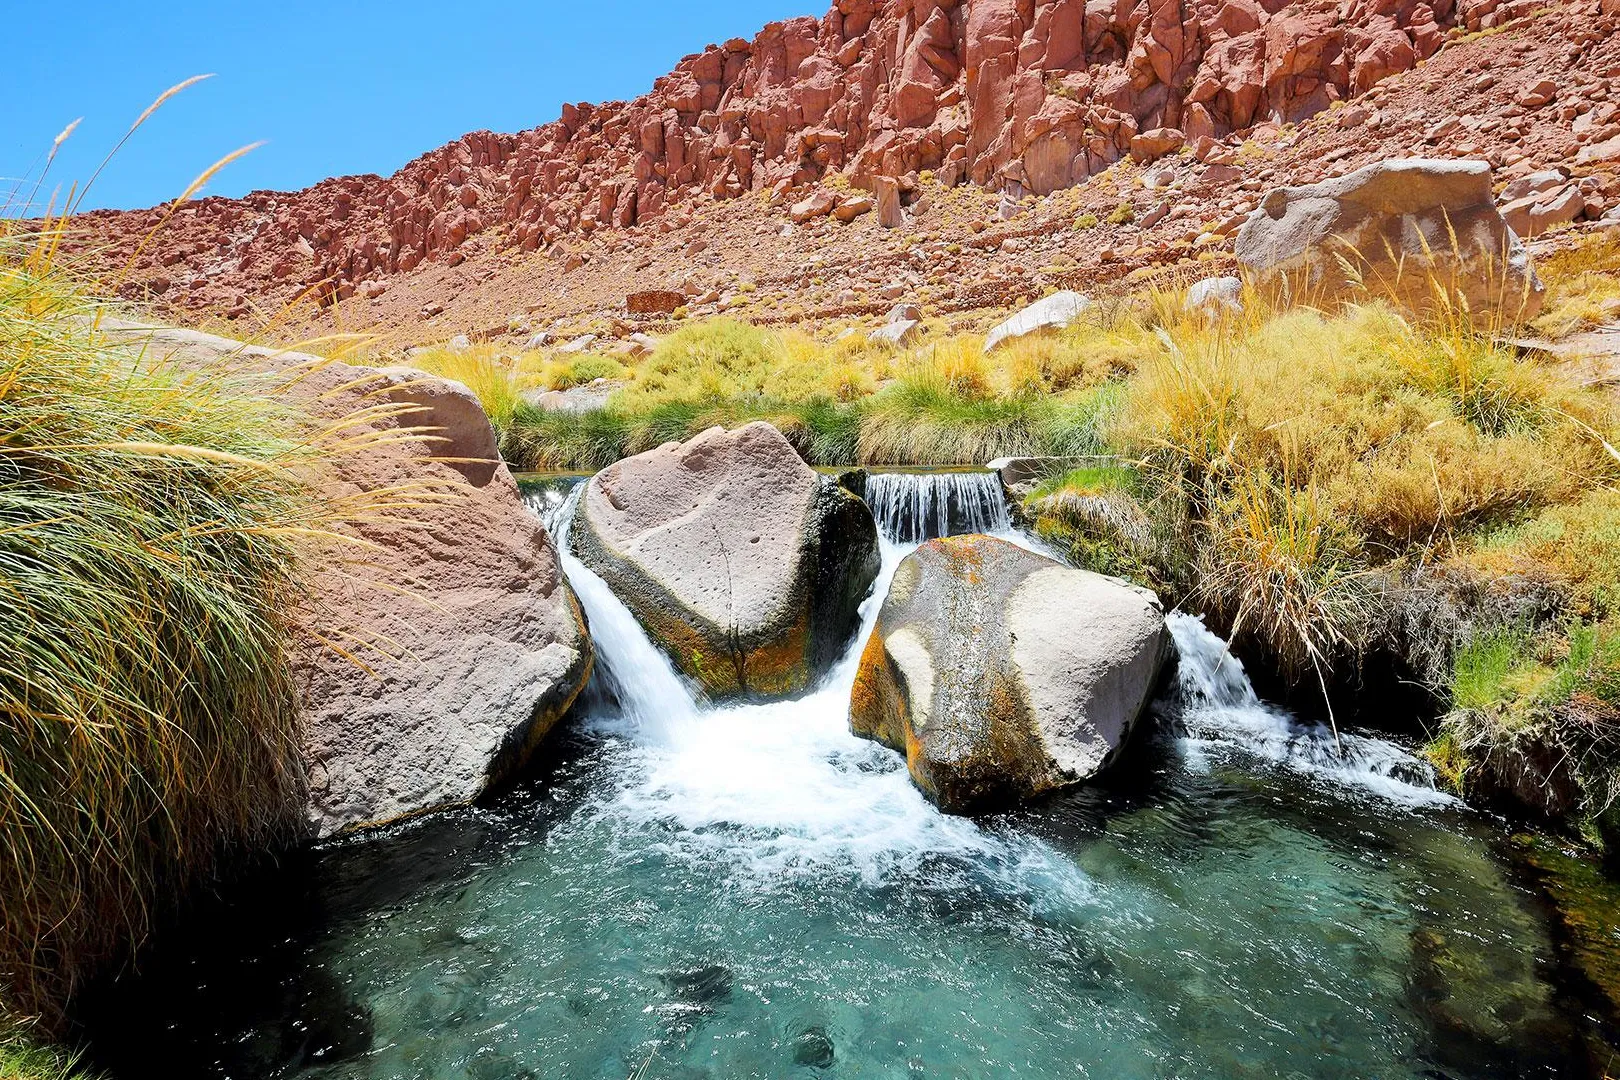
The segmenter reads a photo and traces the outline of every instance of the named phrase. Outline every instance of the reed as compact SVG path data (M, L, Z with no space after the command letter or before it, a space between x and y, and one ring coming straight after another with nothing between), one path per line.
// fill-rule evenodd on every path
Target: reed
M140 942L171 898L212 874L229 848L271 848L294 832L302 787L297 700L288 662L301 545L332 513L305 479L310 451L294 417L243 375L179 371L109 344L92 329L98 308L40 251L54 236L0 237L0 593L0 908L0 1012L36 1017L51 1032L82 982Z

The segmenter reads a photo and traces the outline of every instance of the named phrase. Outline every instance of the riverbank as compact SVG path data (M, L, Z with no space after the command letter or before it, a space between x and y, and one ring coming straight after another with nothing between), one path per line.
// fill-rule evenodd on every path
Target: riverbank
M1078 565L1131 578L1210 618L1257 667L1278 671L1282 690L1314 709L1349 708L1382 685L1428 714L1429 756L1454 789L1605 844L1604 817L1613 800L1616 637L1611 615L1620 545L1616 403L1605 367L1560 358L1557 342L1581 337L1620 311L1620 239L1603 232L1565 248L1539 266L1548 290L1543 311L1529 327L1480 326L1457 304L1419 318L1373 303L1332 315L1276 305L1251 290L1215 317L1171 286L1100 304L1069 326L985 353L982 337L922 322L895 344L826 326L816 334L719 321L684 326L641 357L550 352L509 356L483 345L418 353L411 362L468 380L502 421L502 449L518 467L592 468L713 425L768 419L815 465L980 464L995 457L1064 457L1072 466L1019 489L1020 509L1037 533ZM1535 352L1513 342L1532 337L1544 344Z

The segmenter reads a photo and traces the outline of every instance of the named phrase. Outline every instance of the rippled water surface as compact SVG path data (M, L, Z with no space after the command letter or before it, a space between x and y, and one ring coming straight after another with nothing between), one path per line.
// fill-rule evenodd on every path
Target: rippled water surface
M898 755L847 735L848 662L817 692L795 702L716 709L698 706L597 580L569 566L605 655L586 715L558 740L565 760L549 775L493 803L331 849L280 876L277 890L244 897L186 953L170 953L125 1000L103 1052L116 1063L161 1059L166 1075L485 1078L1076 1077L1521 1077L1577 1075L1575 1037L1548 981L1551 949L1529 902L1491 858L1489 824L1433 792L1411 758L1378 740L1354 740L1339 757L1327 739L1255 700L1234 660L1191 619L1176 624L1186 663L1156 736L1106 788L1001 818L973 821L939 815L910 785ZM906 549L886 544L886 573Z

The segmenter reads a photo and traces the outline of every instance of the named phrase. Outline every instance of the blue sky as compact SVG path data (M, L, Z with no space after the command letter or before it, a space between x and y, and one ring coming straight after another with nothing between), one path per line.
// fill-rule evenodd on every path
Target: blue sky
M768 20L825 12L831 0L604 0L497 3L490 0L259 0L77 0L67 6L19 2L1 21L12 44L0 69L0 202L15 178L36 171L56 134L77 116L84 119L52 168L51 184L85 179L143 109L165 89L196 73L217 75L174 99L140 131L97 183L85 208L149 206L175 197L208 165L241 146L264 139L267 144L217 176L207 193L237 195L260 188L297 189L333 175L392 172L416 156L471 130L520 131L558 118L561 103L631 98L646 90L682 56L733 36L751 37Z

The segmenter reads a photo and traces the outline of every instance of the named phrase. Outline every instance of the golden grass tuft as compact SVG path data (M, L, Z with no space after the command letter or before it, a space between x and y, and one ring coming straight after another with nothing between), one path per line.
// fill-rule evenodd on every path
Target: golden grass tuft
M286 657L299 598L298 553L331 513L304 479L312 455L294 419L252 382L225 373L176 371L109 345L90 329L94 307L33 252L50 238L0 237L0 593L0 862L0 1012L41 1017L49 1030L85 978L128 953L180 890L210 876L226 849L272 847L296 831L304 778L299 752L297 696Z

